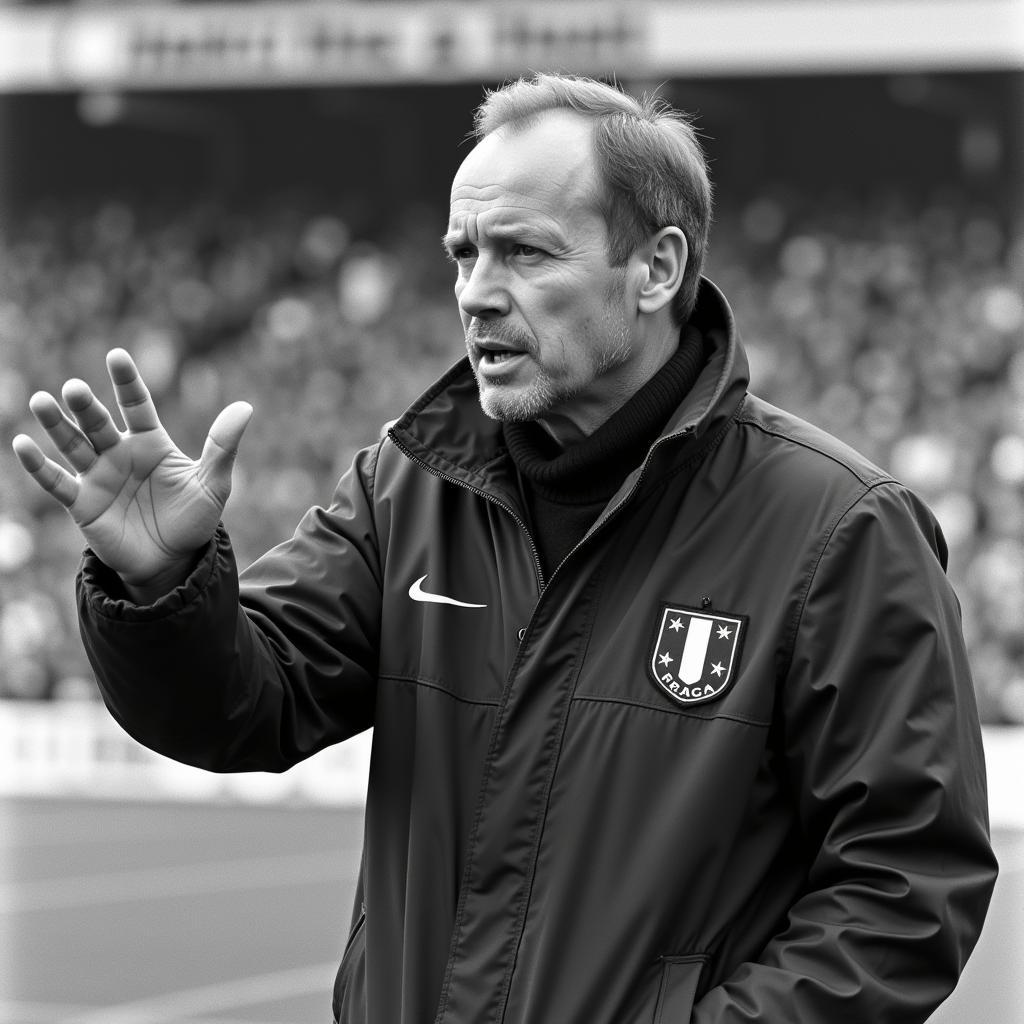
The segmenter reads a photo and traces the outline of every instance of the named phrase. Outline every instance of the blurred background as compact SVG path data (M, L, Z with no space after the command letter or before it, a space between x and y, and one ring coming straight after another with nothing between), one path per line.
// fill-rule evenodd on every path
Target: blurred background
M68 517L22 474L9 448L14 433L41 434L26 410L30 393L82 375L108 398L102 357L115 344L134 353L173 437L197 455L212 417L230 400L249 399L257 410L242 447L227 522L243 564L288 535L308 505L324 502L354 454L463 351L449 268L440 249L451 176L467 152L471 113L486 87L539 68L613 77L631 91L656 91L697 117L717 192L708 274L730 297L752 361L752 390L846 439L923 495L944 525L984 722L1003 875L989 930L954 999L933 1021L1024 1022L1020 981L1024 812L1017 791L1024 768L1024 217L1024 4L1017 0L719 0L489 2L13 3L0 1L0 780L9 847L0 895L0 1021L296 1023L326 1019L326 968L344 940L353 858L357 858L367 737L326 753L280 779L203 777L141 750L106 718L78 639L72 587L81 547ZM266 950L266 971L251 968L260 916L189 959L211 939L210 900L236 897L251 910L258 891L274 921L289 908L295 931ZM175 931L148 901L175 900L183 919ZM102 917L112 906L138 910L132 921ZM277 851L282 832L299 845ZM55 990L53 962L66 962ZM314 913L295 911L300 893Z

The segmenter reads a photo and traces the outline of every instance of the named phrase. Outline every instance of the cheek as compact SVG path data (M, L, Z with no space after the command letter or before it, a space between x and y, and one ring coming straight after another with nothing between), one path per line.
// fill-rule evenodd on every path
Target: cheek
M544 342L553 355L564 352L573 346L575 337L587 315L585 308L574 296L557 289L551 289L520 297L517 306L520 314L535 337Z
M582 338L591 337L607 306L602 296L603 282L595 280L573 280L538 292L534 297L533 307L536 315L544 321L549 329L561 337L566 347L571 347Z

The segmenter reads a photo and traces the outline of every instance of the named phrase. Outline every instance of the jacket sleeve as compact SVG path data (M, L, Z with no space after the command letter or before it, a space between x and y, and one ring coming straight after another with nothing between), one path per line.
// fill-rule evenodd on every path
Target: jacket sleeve
M924 1021L954 987L979 935L997 872L989 838L985 771L980 727L956 599L945 576L945 544L931 514L910 494L889 483L875 487L841 518L810 577L795 629L792 658L780 692L784 761L810 866L804 887L761 955L705 994L693 1011L693 1024L816 1024L839 1020L853 1024L913 1024Z
M291 539L267 553L239 577L227 534L222 526L186 582L150 606L137 606L126 600L118 578L88 551L77 581L80 627L106 706L124 729L144 745L183 762L216 771L282 771L325 746L362 731L372 724L381 610L381 571L372 508L372 486L376 449L366 449L339 483L329 509L313 508L303 518Z

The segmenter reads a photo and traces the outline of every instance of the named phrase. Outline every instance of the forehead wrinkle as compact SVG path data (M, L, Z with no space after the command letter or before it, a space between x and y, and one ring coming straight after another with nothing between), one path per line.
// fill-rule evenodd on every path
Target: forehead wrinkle
M499 238L513 237L521 233L533 233L540 232L547 236L562 238L566 230L552 214L538 207L510 204L497 207L485 206L481 209L453 209L450 216L449 229L444 237L448 240L465 235L475 237L483 234L488 237Z
M491 193L496 196L500 194L506 190L500 185L496 184L483 186L479 186L466 182L453 184L452 193L452 198L454 198L456 192L463 191L482 193ZM481 200L486 197L480 196Z
M491 195L457 195L461 188L453 190L450 205L454 212L455 207L476 207L488 210L504 211L502 210L521 211L529 213L545 212L545 208L548 204L545 200L528 194L495 187L494 189L475 190L479 192L489 191Z
M524 191L511 183L494 182L486 185L476 185L466 181L456 181L451 188L450 206L473 204L492 205L496 208L520 209L528 211L546 212L553 209L566 210L577 206L595 210L600 204L601 188L593 177L593 169L584 167L581 161L577 166L578 173L569 174L563 178L547 179L531 182L529 191Z

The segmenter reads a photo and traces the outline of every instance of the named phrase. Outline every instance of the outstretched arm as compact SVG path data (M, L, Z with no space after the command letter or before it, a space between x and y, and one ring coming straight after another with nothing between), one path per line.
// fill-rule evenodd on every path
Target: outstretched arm
M65 506L95 554L120 576L134 602L150 603L184 580L195 562L196 555L212 538L231 489L231 471L240 440L252 414L252 407L243 401L231 404L214 419L199 460L192 460L176 446L161 423L150 394L129 353L116 348L107 355L107 368L126 429L120 431L112 416L83 380L68 380L61 392L70 417L51 394L38 391L30 401L30 408L68 468L45 455L34 439L21 433L12 443L21 464L41 488Z
M253 411L246 402L230 405L214 419L199 460L190 459L175 445L160 422L150 395L129 354L119 349L108 353L107 365L126 429L121 430L86 383L72 379L62 389L63 405L45 391L31 397L31 409L66 465L47 457L33 439L20 434L13 443L20 462L41 488L67 508L89 547L78 578L79 619L84 643L106 706L125 730L148 747L184 762L217 771L281 771L324 746L371 726L381 601L379 571L368 492L357 465L340 484L331 508L310 510L291 541L276 548L257 563L254 578L240 599L238 572L226 532L218 527L229 492L235 452ZM122 600L114 574L120 577L135 604Z

